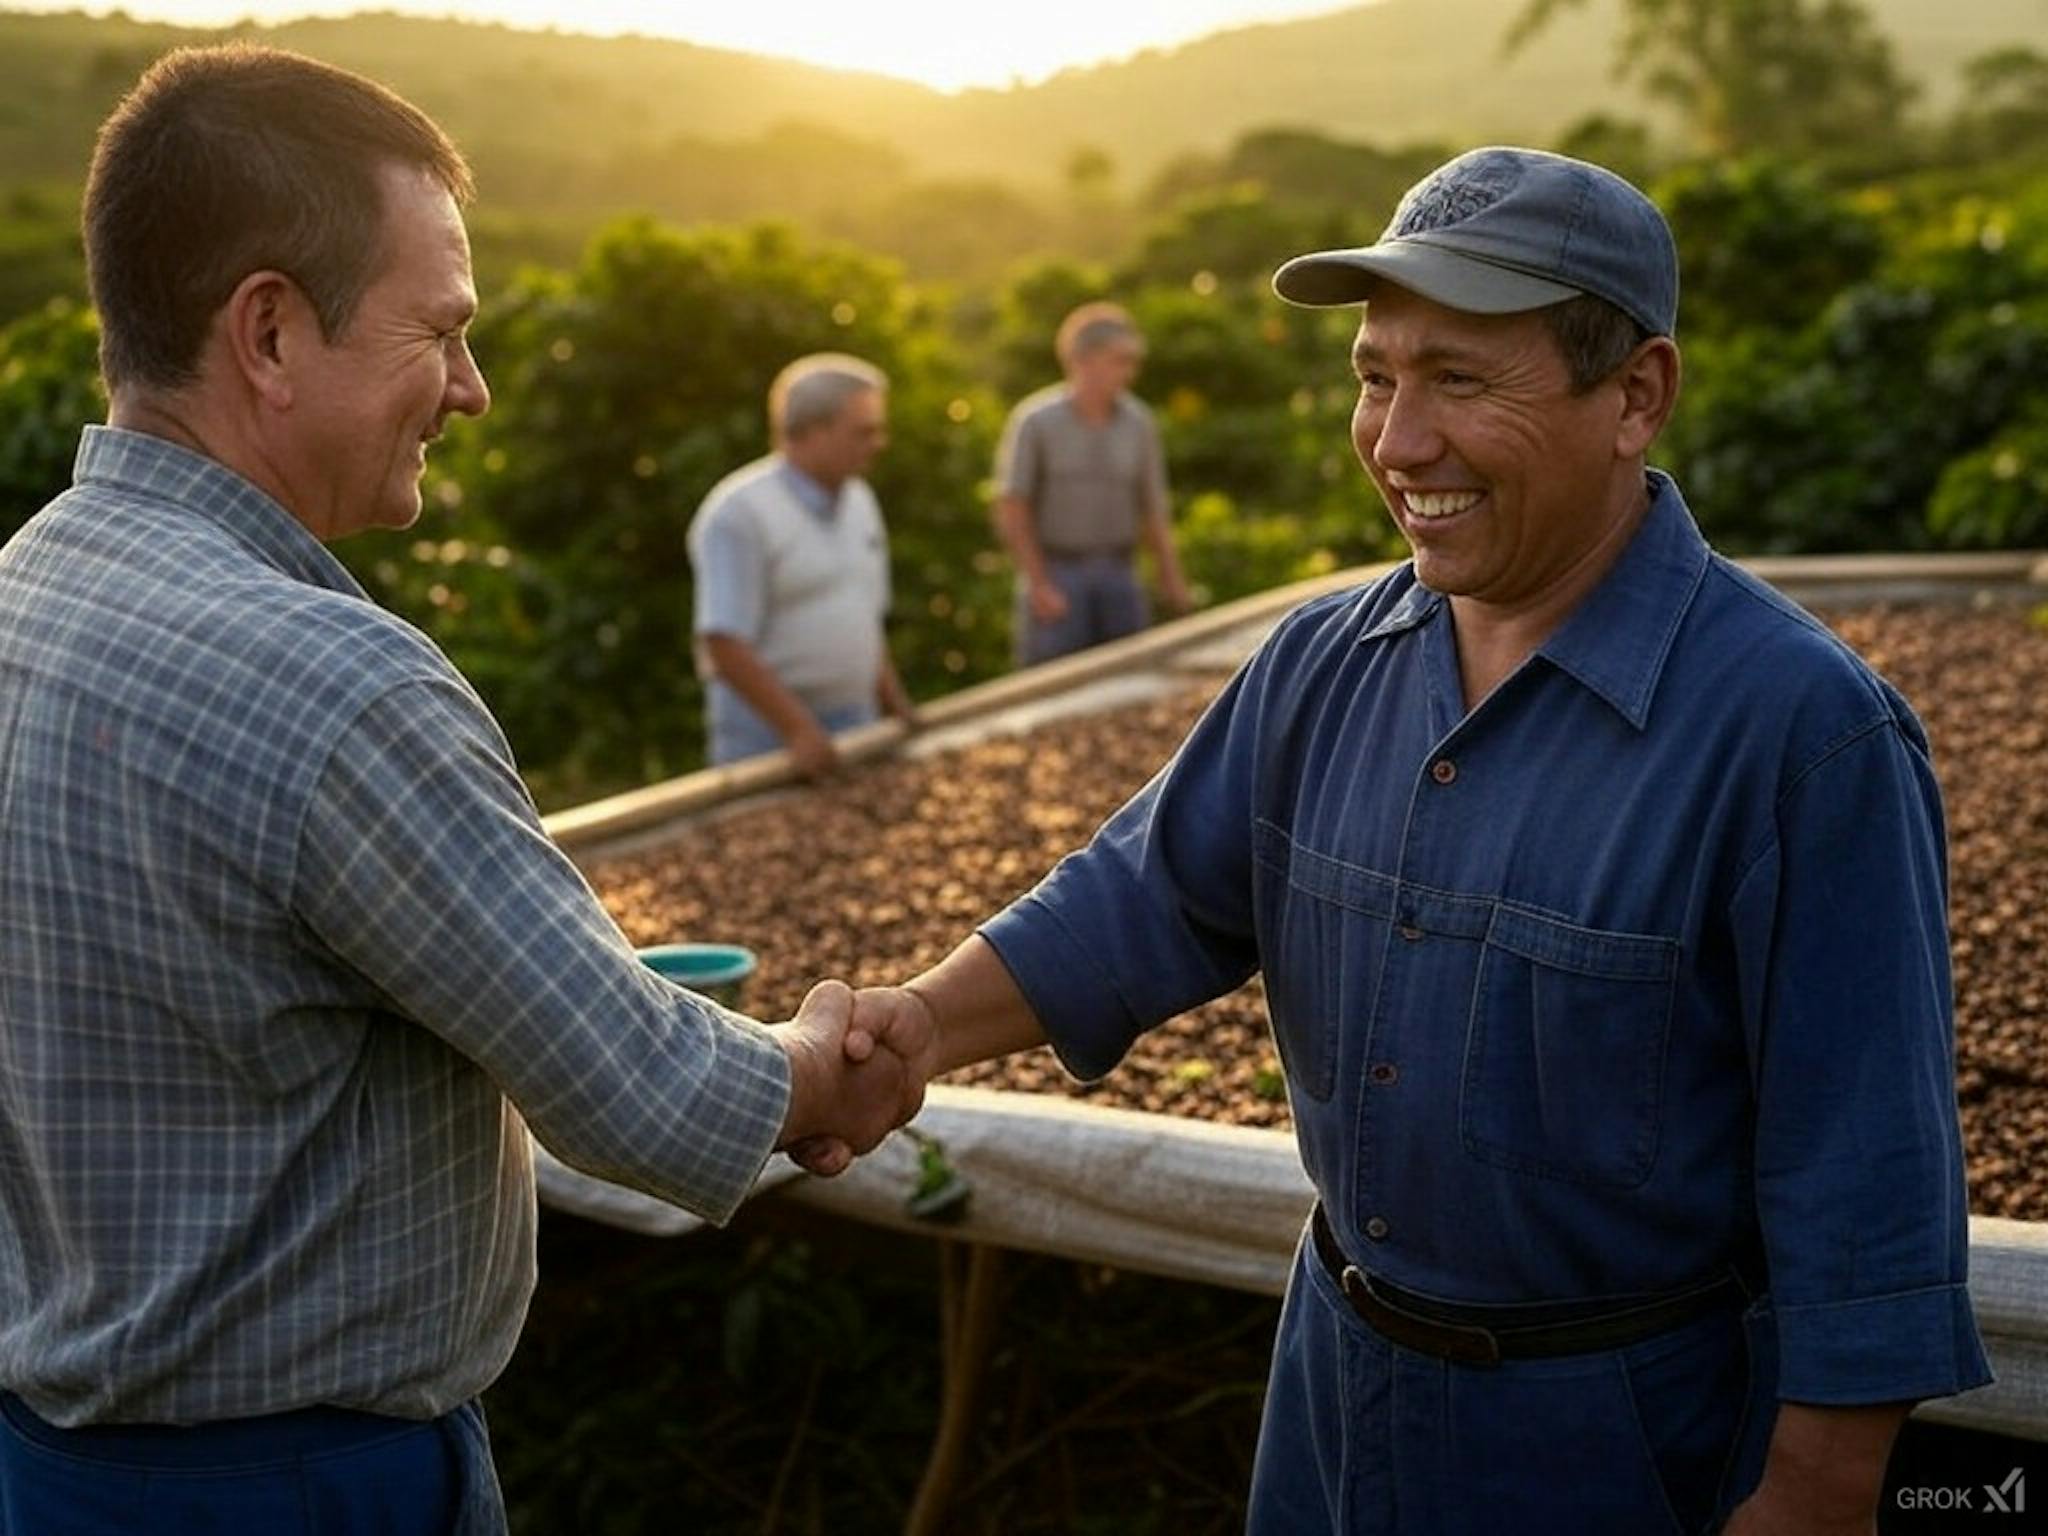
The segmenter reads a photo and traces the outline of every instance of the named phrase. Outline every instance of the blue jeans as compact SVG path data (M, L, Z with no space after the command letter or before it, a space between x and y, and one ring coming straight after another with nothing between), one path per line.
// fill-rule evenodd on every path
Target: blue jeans
M1729 1309L1620 1350L1505 1362L1493 1369L1454 1364L1392 1345L1361 1320L1307 1245L1297 1256L1280 1324L1254 1468L1247 1536L1591 1536L1705 1536L1756 1486L1775 1415L1775 1330L1765 1308Z
M0 1393L0 1536L504 1536L506 1520L480 1407L471 1403L424 1423L326 1407L194 1426L99 1426L68 1430L45 1422L14 1395Z
M1138 632L1149 624L1149 602L1127 554L1116 553L1074 558L1046 557L1047 576L1067 600L1067 613L1058 620L1043 623L1031 613L1027 588L1020 582L1016 596L1014 626L1017 665L1030 666Z
M785 745L779 732L727 685L715 679L706 682L708 762L713 767L779 750ZM859 704L812 711L827 732L836 733L874 722L879 718L879 705L870 699Z

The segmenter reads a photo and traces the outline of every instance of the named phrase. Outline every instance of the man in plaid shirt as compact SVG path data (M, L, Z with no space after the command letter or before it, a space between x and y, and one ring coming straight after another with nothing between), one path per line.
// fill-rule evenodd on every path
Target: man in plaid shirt
M84 432L74 482L0 553L0 1338L0 1536L114 1532L495 1533L504 1523L476 1398L509 1359L534 1280L535 1198L527 1126L568 1162L725 1220L778 1146L829 1172L913 1113L922 1092L895 1050L847 1040L849 993L821 986L790 1024L765 1028L649 972L542 828L496 722L428 639L371 603L323 544L362 529L414 521L426 448L452 414L480 415L489 396L465 337L476 304L460 207L471 186L461 155L424 115L371 82L286 53L236 48L182 51L156 64L103 129L86 195L85 231L111 417Z

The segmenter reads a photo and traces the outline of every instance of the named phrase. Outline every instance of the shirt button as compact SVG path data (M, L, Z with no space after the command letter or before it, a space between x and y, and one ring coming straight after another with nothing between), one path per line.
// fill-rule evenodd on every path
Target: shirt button
M1386 1239L1389 1233L1389 1225L1382 1217L1374 1216L1365 1223L1364 1230L1366 1236L1373 1241L1382 1241Z
M1391 1084L1398 1079L1397 1067L1391 1063L1382 1062L1372 1065L1369 1070L1369 1076L1372 1082L1383 1085Z
M1431 767L1431 776L1438 785L1447 785L1453 782L1457 775L1457 769L1453 761L1447 758L1437 760Z

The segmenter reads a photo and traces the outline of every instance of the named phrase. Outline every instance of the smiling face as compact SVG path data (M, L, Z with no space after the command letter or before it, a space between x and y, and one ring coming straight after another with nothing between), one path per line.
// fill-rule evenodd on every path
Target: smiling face
M417 520L427 443L440 434L450 414L481 415L488 407L490 394L467 344L466 331L477 307L466 234L456 202L439 182L423 170L392 165L384 171L383 263L339 337L316 341L294 355L288 452L295 513L324 541L375 527L404 528Z
M1353 420L1353 443L1411 549L1421 583L1454 599L1508 611L1534 610L1584 594L1618 553L1646 503L1641 454L1647 442L1635 420L1624 370L1581 394L1572 393L1567 366L1540 311L1490 317L1452 310L1389 284L1380 284L1370 298L1353 353L1361 390Z

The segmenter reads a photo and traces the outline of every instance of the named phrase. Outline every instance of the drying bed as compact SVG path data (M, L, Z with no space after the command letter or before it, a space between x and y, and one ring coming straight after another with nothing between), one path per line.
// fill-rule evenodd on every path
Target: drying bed
M1027 888L1163 764L1220 680L1212 675L1154 702L1060 720L931 756L888 758L820 789L761 797L689 823L658 848L593 866L592 883L636 944L701 938L746 944L762 957L745 1002L759 1017L786 1017L814 977L834 974L862 984L897 980L937 960L978 921ZM1950 823L1958 1066L1973 1212L2048 1220L2048 629L2022 609L1929 606L1841 612L1829 622L1904 691L1929 728ZM1289 1124L1284 1092L1257 982L1160 1027L1100 1084L1076 1084L1042 1051L967 1070L951 1081L1029 1092L1062 1093L1120 1107L1257 1127Z

